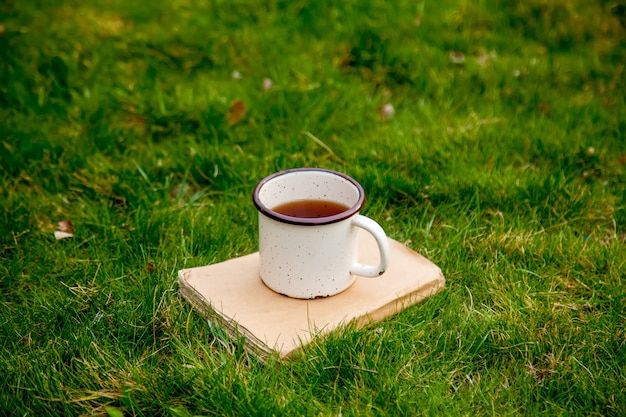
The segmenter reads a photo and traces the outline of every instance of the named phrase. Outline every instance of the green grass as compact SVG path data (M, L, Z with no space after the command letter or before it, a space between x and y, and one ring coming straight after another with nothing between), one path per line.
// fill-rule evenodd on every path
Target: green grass
M0 7L0 409L2 415L488 415L626 415L626 173L626 30L610 1L344 1L147 1L5 1ZM256 181L276 170L302 166L321 166L345 172L361 182L369 196L364 213L380 222L390 236L424 254L441 267L447 279L446 291L365 330L347 327L313 343L288 362L272 356L264 363L198 316L177 292L177 270L238 257L256 250L256 215L250 196ZM235 99L244 101L248 112L237 124L228 124L228 112ZM57 241L52 234L61 220L73 222L76 237ZM379 108L388 102L396 108L394 118L383 120ZM270 91L262 88L265 77L273 81Z

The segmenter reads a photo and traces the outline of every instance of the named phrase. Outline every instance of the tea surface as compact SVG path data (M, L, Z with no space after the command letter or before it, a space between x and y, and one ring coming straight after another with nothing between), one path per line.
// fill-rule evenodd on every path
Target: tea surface
M276 206L272 210L275 212L292 217L305 218L317 218L333 216L341 213L349 209L349 207L343 204L332 201L322 200L298 200Z

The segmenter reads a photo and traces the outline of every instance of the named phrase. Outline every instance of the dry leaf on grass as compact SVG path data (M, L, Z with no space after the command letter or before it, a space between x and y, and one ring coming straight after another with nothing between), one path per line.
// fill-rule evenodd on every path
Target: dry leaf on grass
M551 111L551 107L549 103L545 102L541 102L543 103L540 103L538 109L541 114L541 115L546 116L546 117L550 115Z
M461 52L457 51L450 51L448 55L449 60L451 63L459 65L464 63L465 59L465 55Z
M72 238L73 236L74 235L66 232L56 231L55 230L54 235L57 240L59 240L67 238Z
M241 99L236 99L232 104L230 109L227 115L227 121L229 126L232 126L238 123L245 117L247 110L245 103Z
M74 227L71 221L69 220L63 220L59 222L58 223L58 229L59 231L68 233L73 234L74 232Z
M56 239L58 240L68 238L72 238L74 235L74 226L70 220L63 220L58 223L58 229L54 233Z
M488 52L483 48L482 47L479 51L478 55L476 57L476 61L480 66L485 67L491 62L496 59L496 54L492 52Z
M380 115L383 121L387 121L393 118L395 114L395 110L392 104L388 103L381 106L380 111Z

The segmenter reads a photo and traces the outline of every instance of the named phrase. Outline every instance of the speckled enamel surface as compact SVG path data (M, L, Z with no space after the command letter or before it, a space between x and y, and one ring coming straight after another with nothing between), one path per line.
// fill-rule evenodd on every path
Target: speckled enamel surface
M288 224L271 219L260 213L259 218L260 248L260 275L267 286L279 293L298 298L311 298L327 296L339 293L349 287L355 279L350 270L356 259L356 229L352 227L350 219L341 222L320 226L307 227Z

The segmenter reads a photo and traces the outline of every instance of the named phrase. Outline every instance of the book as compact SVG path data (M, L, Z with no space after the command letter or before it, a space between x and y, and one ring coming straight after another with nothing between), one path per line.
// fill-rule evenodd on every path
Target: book
M257 252L214 264L180 270L178 276L180 293L192 305L195 310L213 324L217 324L235 340L243 336L245 347L262 358L272 354L288 357L313 340L350 323L360 327L383 320L435 294L445 287L445 279L439 267L429 260L398 241L388 238L391 252L390 266L382 276L375 278L357 277L353 285L343 292L330 297L306 300L291 298L274 292L263 284L258 272L259 256ZM369 234L359 231L359 262L371 262L379 256L375 241Z

